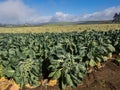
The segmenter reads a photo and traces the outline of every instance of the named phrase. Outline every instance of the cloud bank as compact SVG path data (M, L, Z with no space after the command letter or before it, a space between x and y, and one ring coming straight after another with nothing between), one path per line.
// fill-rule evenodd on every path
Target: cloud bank
M77 16L73 15L69 14L70 13L57 12L53 15L49 16L42 16L38 14L35 10L35 9L28 7L30 6L25 5L23 1L21 0L6 0L2 2L0 2L0 23L5 24L22 24L27 23L36 24L40 23L55 22L70 22L79 21L96 20L108 20L112 19L112 18L114 14L114 13L119 12L120 12L120 6L111 7L106 9L105 10L92 13L88 14L80 15L75 15Z
M111 7L104 10L103 11L95 12L91 14L87 14L82 16L83 20L108 20L112 19L113 15L116 13L120 12L120 6L114 6L116 7Z
M29 17L31 17L31 14L35 12L34 11L32 8L30 8L23 3L22 0L5 0L5 1L0 3L0 23L1 23L5 24L3 23L7 24L6 23L10 24L23 23L28 21Z

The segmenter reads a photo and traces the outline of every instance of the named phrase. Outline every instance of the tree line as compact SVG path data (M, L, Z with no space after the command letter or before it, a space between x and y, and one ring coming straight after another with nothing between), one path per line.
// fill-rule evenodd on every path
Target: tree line
M115 23L120 22L120 13L115 13L113 17L113 21L111 21Z

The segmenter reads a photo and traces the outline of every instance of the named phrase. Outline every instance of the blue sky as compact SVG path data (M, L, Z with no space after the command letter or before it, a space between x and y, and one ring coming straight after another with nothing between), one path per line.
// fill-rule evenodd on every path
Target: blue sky
M27 4L29 6L34 8L39 12L45 15L50 15L54 14L54 13L59 11L75 15L83 14L87 13L91 13L102 10L107 8L116 6L120 5L120 0L24 0L25 4Z
M38 23L55 22L64 22L62 21L69 22L79 21L96 20L107 20L112 19L113 16L115 12L120 12L120 0L0 0L0 23L7 24L5 23L11 24L28 23Z

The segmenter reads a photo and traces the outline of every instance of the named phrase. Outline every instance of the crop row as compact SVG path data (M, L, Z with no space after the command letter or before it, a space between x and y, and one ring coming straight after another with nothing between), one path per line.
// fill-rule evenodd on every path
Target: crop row
M94 31L73 32L65 33L50 33L30 34L0 34L0 79L1 77L5 77L8 79L12 79L18 84L20 84L21 90L26 84L30 84L32 86L39 86L39 82L41 78L46 79L44 78L50 79L48 80L54 79L59 81L59 85L61 89L65 89L66 86L70 86L73 87L77 86L78 83L82 82L83 78L86 74L87 72L87 68L96 66L100 63L101 64L106 62L107 60L108 59L104 56L111 56L113 52L114 53L120 52L120 32L119 30L101 31L96 31L92 30Z

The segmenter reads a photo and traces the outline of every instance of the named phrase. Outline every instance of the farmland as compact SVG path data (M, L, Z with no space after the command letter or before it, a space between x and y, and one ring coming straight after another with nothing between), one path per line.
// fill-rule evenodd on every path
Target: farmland
M79 25L67 25L63 26L57 25L48 25L42 26L28 27L0 27L0 33L39 33L43 32L41 33L48 32L67 32L76 31L91 30L100 30L104 31L109 30L116 30L120 29L120 24L89 24L83 25L85 24L81 25L83 24Z
M120 25L118 24L95 24L93 25L79 25L57 26L51 26L51 25L35 27L1 27L0 30L0 77L0 81L2 81L2 79L5 83L6 81L11 82L10 84L18 86L21 90L25 87L29 86L29 88L33 87L44 86L42 87L58 85L59 89L57 90L61 89L64 90L65 88L70 87L75 88L78 84L82 84L85 76L90 75L91 75L91 73L95 71L95 74L100 73L99 71L104 66L107 70L111 70L107 68L111 66L111 68L115 70L117 68L119 71L120 59ZM102 80L98 80L98 82L102 87L103 88L104 87L109 88L105 85L108 85L107 80L108 79L100 79ZM111 73L105 72L109 74L110 76L112 72L115 75L117 75L111 71ZM1 87L0 86L0 90L3 84L0 82ZM105 63L109 63L106 65L105 67ZM112 67L117 67L115 69L113 68ZM116 73L120 74L119 72L116 72ZM110 61L113 64L111 65ZM6 85L6 87L8 86L10 85ZM97 79L100 78L99 76ZM119 77L118 80L119 82Z

